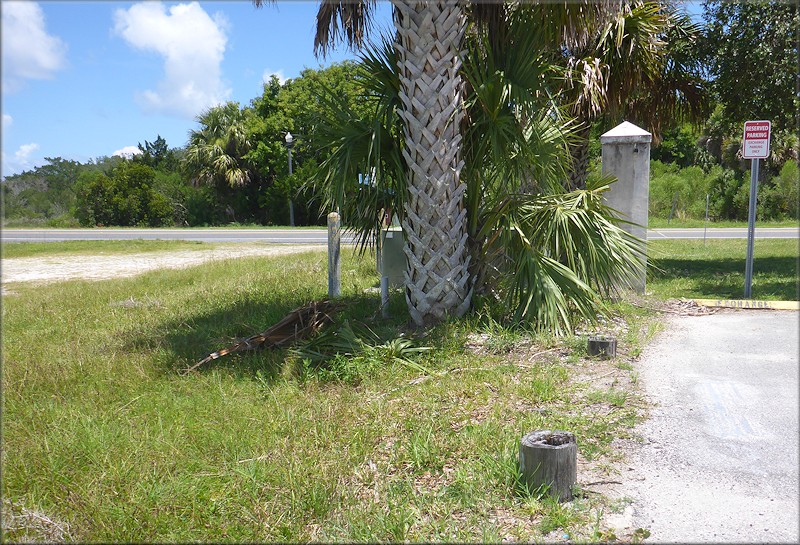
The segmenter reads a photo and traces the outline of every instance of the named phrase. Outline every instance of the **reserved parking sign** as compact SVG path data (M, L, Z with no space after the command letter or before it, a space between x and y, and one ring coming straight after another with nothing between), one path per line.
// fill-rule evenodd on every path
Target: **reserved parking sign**
M769 156L770 147L771 121L762 120L760 121L746 121L744 127L743 151L742 156L745 159L763 159Z

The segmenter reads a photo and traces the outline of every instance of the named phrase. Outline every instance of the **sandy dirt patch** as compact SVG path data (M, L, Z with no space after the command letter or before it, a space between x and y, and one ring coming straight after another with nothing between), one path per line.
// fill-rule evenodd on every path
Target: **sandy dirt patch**
M254 256L284 255L325 249L325 245L261 245L226 246L207 250L184 250L168 252L156 252L129 254L95 255L66 255L3 259L2 264L2 291L4 295L13 293L6 284L21 282L49 283L75 279L98 280L133 276L157 269L177 269L198 265L204 262Z

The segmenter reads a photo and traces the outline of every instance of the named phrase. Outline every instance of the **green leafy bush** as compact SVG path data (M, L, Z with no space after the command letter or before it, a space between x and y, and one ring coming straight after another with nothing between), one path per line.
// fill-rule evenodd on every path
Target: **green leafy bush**
M789 160L784 165L775 181L775 185L783 199L781 210L782 213L791 218L798 218L798 210L800 203L800 169L797 162L793 160Z
M744 171L731 169L716 165L705 171L698 166L682 168L673 163L667 164L655 160L651 161L649 207L650 217L669 218L672 211L675 219L701 219L705 218L706 195L709 195L709 217L714 220L735 220L744 221L748 218L750 183ZM787 160L778 175L773 176L768 169L762 169L760 176L757 203L757 220L776 220L798 217L798 166L794 160Z
M651 161L650 199L649 206L650 215L662 218L668 218L675 202L674 217L683 219L688 218L703 218L705 214L706 196L711 194L717 180L722 174L722 167L714 166L707 172L698 166L693 166L682 168L675 164L665 164L658 161Z
M146 165L125 161L111 171L110 175L95 171L82 173L76 185L77 196L75 214L81 225L86 226L110 225L121 226L132 226L143 225L154 227L172 223L174 209L168 198L154 190L152 186L155 176L154 170Z

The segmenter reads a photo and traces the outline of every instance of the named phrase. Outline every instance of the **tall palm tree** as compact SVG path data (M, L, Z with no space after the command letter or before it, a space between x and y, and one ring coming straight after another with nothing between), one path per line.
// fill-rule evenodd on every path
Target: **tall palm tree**
M527 25L511 22L505 36L512 46L502 53L494 52L486 37L470 34L466 42L462 71L466 86L463 150L471 280L476 294L503 299L508 319L530 322L555 331L569 329L573 312L590 320L598 315L601 290L610 285L609 278L623 278L632 267L639 267L636 245L609 217L600 197L603 185L576 194L548 195L562 191L564 158L568 157L564 137L568 121L561 118L547 90L548 67L537 52L537 40ZM348 225L363 242L377 233L381 208L401 204L408 191L400 110L400 82L393 44L386 39L378 49L369 48L362 56L362 71L357 77L367 102L374 108L371 120L355 116L344 103L328 101L329 118L319 125L317 137L331 149L318 186L329 205L340 206ZM368 184L355 183L359 172L369 172ZM523 186L534 191L521 192Z
M222 105L212 107L196 117L201 129L190 131L189 141L183 161L184 166L195 181L208 185L229 186L243 186L250 183L253 173L244 157L251 147L245 126L246 114L236 102L228 102Z
M468 247L468 217L464 206L465 184L461 181L462 157L463 81L461 75L461 50L465 29L465 15L461 2L450 0L419 1L411 0L392 0L396 51L400 82L400 115L403 125L405 147L402 152L406 165L405 233L408 262L405 285L407 302L413 321L422 326L440 321L449 315L460 316L469 309L473 291L470 276L470 253ZM318 13L315 49L323 53L340 38L345 37L352 47L363 45L374 1L323 0ZM501 36L507 6L503 5L496 8L473 7L471 14L490 29L499 29L493 36ZM560 22L574 22L579 16L586 17L585 2L573 7L568 3L558 13ZM253 0L258 7L265 0Z
M687 119L695 122L703 118L707 109L707 94L702 84L697 67L693 67L682 54L680 43L695 40L699 34L699 28L673 6L664 1L637 1L621 3L612 17L595 26L588 39L571 47L557 49L566 69L564 95L579 125L571 151L572 157L567 188L585 188L589 159L589 135L592 124L601 118L617 121L622 116L649 128L658 144L661 131L678 120Z
M490 45L503 42L508 17L521 3L512 2L483 7L480 2L392 0L396 36L395 45L400 81L400 118L403 123L405 148L402 153L407 166L404 229L408 262L405 286L407 303L414 323L424 325L441 321L446 315L461 316L471 305L474 278L470 273L469 220L464 202L467 186L461 181L464 83L461 76L461 52L466 24L464 6L468 6L469 15L491 34ZM318 15L315 48L323 54L338 38L345 37L354 47L363 45L374 0L363 1L322 0ZM590 2L577 2L551 9L552 16L559 24L555 33L561 36L576 34L577 22L603 12Z

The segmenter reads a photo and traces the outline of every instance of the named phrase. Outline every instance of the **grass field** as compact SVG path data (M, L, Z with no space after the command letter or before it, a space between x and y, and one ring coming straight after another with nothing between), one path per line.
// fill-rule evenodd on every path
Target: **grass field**
M601 513L622 507L606 504L602 495L586 493L567 506L534 497L519 488L515 455L521 435L534 429L559 428L573 430L579 438L581 462L602 473L616 457L611 441L625 439L639 416L634 373L624 359L602 364L585 358L585 341L578 337L558 341L500 327L486 317L444 324L415 343L432 348L412 360L390 343L375 346L355 357L336 358L327 368L315 369L281 351L222 358L184 377L178 372L235 339L267 328L299 304L324 297L326 257L318 252L286 259L246 258L175 271L158 271L130 279L96 282L67 282L46 286L17 285L3 303L3 485L5 520L40 522L6 526L6 540L62 538L79 541L496 541L503 538L536 539L565 532L595 540L602 536ZM368 323L388 341L404 330L404 320L377 319L379 295L363 291L377 284L373 258L355 259L347 251L342 274L345 309L340 318ZM649 312L630 306L621 354L639 350L656 328ZM402 316L405 302L398 292L391 303L391 315ZM595 383L590 376L601 371L605 378Z
M385 341L317 368L282 350L221 358L185 376L180 371L237 338L262 331L299 305L326 296L326 255L314 252L285 258L245 258L103 282L66 282L45 286L17 284L3 302L3 539L10 541L27 539L116 542L235 541L443 541L558 540L609 541L603 516L626 506L586 488L568 505L537 498L519 484L516 461L519 438L532 429L567 429L577 434L579 447L579 485L614 478L623 443L636 441L632 429L645 414L632 361L660 326L657 315L641 307L620 302L603 328L619 338L618 357L606 363L585 357L585 336L556 339L502 327L483 314L445 324L413 342L429 350L414 355L390 341L405 332L403 295L392 296L389 321L379 318L377 284L373 258L357 259L346 251L342 269L342 300L347 304L336 320L368 324ZM656 241L651 247L661 269L647 284L657 297L735 295L741 241ZM753 295L784 297L797 280L797 241L757 241Z
M48 242L44 243L7 243L2 245L2 258L34 257L39 256L82 255L128 254L145 252L212 249L218 246L217 244L191 241L165 240L150 240L136 239L134 240L83 241Z
M697 240L658 240L649 242L650 260L652 265L648 279L647 290L660 298L712 298L743 299L747 248L747 239L724 240L715 239L704 242ZM798 301L798 259L800 248L798 239L759 239L754 242L752 289L752 299Z
M670 228L701 228L705 227L712 228L748 228L748 221L732 221L730 220L705 222L704 220L673 218L671 221L666 218L649 217L648 221L649 229ZM798 221L793 219L778 221L758 221L755 228L790 227L798 227Z

